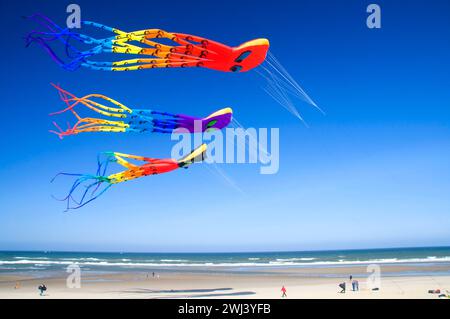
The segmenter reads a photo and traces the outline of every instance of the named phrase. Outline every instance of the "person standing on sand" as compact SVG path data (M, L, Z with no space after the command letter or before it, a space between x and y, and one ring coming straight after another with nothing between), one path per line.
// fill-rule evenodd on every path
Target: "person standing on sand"
M352 290L355 291L359 291L359 282L357 280L353 280L352 283Z
M38 289L40 292L40 296L43 296L44 292L47 290L47 286L46 288L45 284L43 284L39 286Z
M287 297L286 291L287 291L285 287L283 285L281 289L282 294L282 298Z

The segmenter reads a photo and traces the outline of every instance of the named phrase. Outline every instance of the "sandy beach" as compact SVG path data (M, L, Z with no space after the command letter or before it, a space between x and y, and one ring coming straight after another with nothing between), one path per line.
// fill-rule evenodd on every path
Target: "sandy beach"
M196 271L185 270L181 271L159 272L153 277L152 273L127 271L108 274L82 274L81 288L68 288L66 284L66 274L45 278L34 278L25 276L9 275L0 276L0 299L19 298L64 299L69 298L94 298L98 299L109 298L115 299L126 298L142 298L146 299L163 298L261 298L275 299L281 298L281 286L286 286L288 298L295 299L321 298L346 299L373 298L406 299L410 298L429 299L438 299L438 294L431 294L427 291L431 289L450 290L450 275L404 275L409 271L418 271L417 266L387 266L382 269L390 276L381 276L380 290L372 291L367 284L367 278L362 276L354 276L359 282L359 291L352 291L348 275L362 273L366 269L361 266L350 267L265 269L248 272L231 272L226 270ZM49 288L44 296L40 296L37 287L43 283ZM341 293L338 284L345 281L347 286L347 293ZM448 265L437 265L434 270L448 270ZM14 287L19 283L19 288Z

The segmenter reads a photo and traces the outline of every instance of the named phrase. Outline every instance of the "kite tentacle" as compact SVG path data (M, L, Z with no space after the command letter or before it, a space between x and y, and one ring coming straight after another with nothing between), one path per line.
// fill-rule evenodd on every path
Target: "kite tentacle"
M156 68L185 67L204 67L229 72L246 71L259 65L265 58L269 44L266 39L259 39L247 42L239 47L231 47L202 37L179 33L173 33L158 29L147 29L128 32L91 21L81 21L83 27L90 26L112 34L103 38L95 38L86 34L75 32L68 28L62 28L45 16L36 15L28 18L35 21L45 28L47 32L33 31L27 35L27 44L36 43L43 47L52 58L65 69L72 71L82 67L94 70L117 71L129 71ZM143 58L120 59L116 61L99 61L93 60L94 57L103 53L127 54L147 57ZM55 51L50 47L50 42L62 42L66 50L66 58L57 55ZM91 48L83 51L74 45L77 43L91 46ZM167 44L159 39L168 39L174 43ZM244 59L248 60L247 64L241 65Z
M26 45L28 46L32 43L36 43L43 47L50 56L60 65L64 68L72 71L83 65L88 58L102 52L111 52L111 45L108 43L115 37L103 39L96 39L90 36L73 32L68 28L63 29L47 17L40 14L38 14L27 18L37 22L50 31L51 32L43 32L33 31L29 33L26 38ZM64 44L66 48L66 54L71 60L64 62L47 43L58 40ZM97 46L85 51L81 51L69 43L69 39L74 39L79 42L85 44L97 44ZM76 54L73 58L68 51L72 51Z
M54 197L56 199L60 201L67 201L66 211L71 209L75 209L80 208L99 197L112 185L107 177L101 176L87 175L79 174L59 173L57 176L63 175L68 176L79 176L74 182L67 196L61 199ZM79 200L76 199L74 193L86 182L90 182L86 187L85 185L85 190L81 192L81 195ZM98 189L104 182L108 184L99 194L95 195L95 193ZM92 190L93 187L94 189L90 197L88 193ZM71 206L72 202L76 204L76 206ZM86 200L87 196L89 198Z
M100 161L100 154L97 159L97 168L96 175L83 174L65 173L59 173L50 181L52 182L59 176L73 176L77 178L72 185L67 196L61 199L55 198L60 201L67 201L66 211L80 208L93 201L104 193L114 184L114 180L107 176L106 175L109 163L116 162L116 158L110 152L106 152L107 157L104 161ZM77 200L75 194L83 185L85 189L80 192L81 194ZM97 192L101 186L107 184L98 194ZM83 184L88 183L86 186Z
M56 85L52 85L57 89L61 99L68 106L64 109L50 114L51 116L70 111L74 114L78 121L71 129L70 127L64 132L54 121L54 125L57 127L58 131L50 131L56 134L61 138L64 136L76 134L83 132L94 132L98 131L109 132L125 132L130 125L122 121L116 121L87 117L83 118L73 109L79 104L81 104L97 113L110 117L123 119L127 117L125 113L130 113L133 111L119 102L106 96L99 94L90 94L80 98ZM118 107L110 107L91 100L90 98L99 98L108 101Z

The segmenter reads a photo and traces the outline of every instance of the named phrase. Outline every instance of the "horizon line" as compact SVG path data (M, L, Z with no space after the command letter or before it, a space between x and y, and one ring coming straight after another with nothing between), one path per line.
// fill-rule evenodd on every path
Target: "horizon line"
M189 251L185 252L167 251L166 252L160 251L148 252L150 251L113 251L115 250L107 251L90 251L68 250L6 250L0 249L0 253L17 252L29 252L34 253L38 252L45 253L103 253L130 254L246 254L283 253L300 253L323 252L346 251L374 251L378 250L415 249L445 248L450 248L450 245L446 246L438 245L440 246L412 246L390 247L366 248L357 248L351 249L347 248L343 249L330 249L308 250L278 250L256 251Z

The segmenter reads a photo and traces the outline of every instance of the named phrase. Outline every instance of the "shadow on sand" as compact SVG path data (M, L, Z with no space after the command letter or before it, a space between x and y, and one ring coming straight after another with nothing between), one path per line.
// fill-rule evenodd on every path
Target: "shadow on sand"
M149 294L175 294L170 296L152 297L155 298L161 299L184 298L194 298L215 297L238 296L250 295L254 295L256 293L252 291L233 292L225 293L223 291L230 291L234 288L222 288L200 289L193 289L177 290L173 289L163 290L157 290L141 288L137 288L139 289L121 291L121 293L126 293ZM182 294L184 295L177 295Z
M178 290L173 289L161 290L146 289L144 288L137 288L139 289L122 291L122 292L127 293L205 293L219 291L228 291L233 289L231 288L222 288L202 289L198 289Z
M218 297L237 296L241 296L252 295L256 294L255 292L251 291L242 291L242 292L222 293L199 294L187 295L178 295L172 296L156 297L152 299L170 299L179 298L183 299L188 298L197 298L214 297Z

